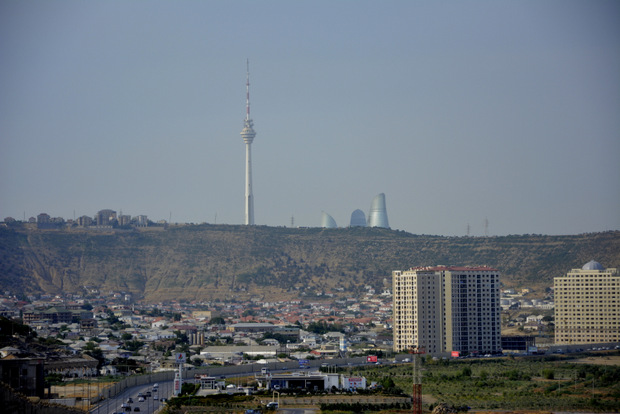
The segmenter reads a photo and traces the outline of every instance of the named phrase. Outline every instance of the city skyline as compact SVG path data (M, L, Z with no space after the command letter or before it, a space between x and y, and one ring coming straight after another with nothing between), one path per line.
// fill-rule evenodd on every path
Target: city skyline
M0 3L0 145L0 217L28 218L44 212L53 217L75 218L107 208L179 223L244 224L240 185L244 180L238 128L243 112L243 61L252 60L253 115L260 120L260 145L253 150L252 187L257 225L318 227L324 210L338 223L347 223L353 211L381 192L389 199L389 227L417 234L455 235L576 234L620 229L620 165L616 158L620 151L619 24L620 5L612 1L489 2L355 2L282 2L277 0L224 2L121 2L89 3L60 0L52 4L42 1Z

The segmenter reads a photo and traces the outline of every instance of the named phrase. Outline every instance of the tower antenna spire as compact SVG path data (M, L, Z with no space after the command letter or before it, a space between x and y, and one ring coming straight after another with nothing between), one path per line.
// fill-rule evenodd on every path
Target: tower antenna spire
M249 88L250 84L249 79L249 59L246 59L246 120L250 120L250 97Z

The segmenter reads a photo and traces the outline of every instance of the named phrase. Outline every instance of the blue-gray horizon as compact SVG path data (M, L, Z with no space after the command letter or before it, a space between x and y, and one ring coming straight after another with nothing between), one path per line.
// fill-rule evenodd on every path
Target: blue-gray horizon
M402 0L345 2L311 1L164 2L33 1L0 3L0 208L0 217L28 218L44 212L54 217L94 216L102 208L182 223L244 224L245 147L239 136L246 113L246 57L252 62L252 114L261 138L252 144L252 180L253 218L255 225L319 227L325 211L338 223L347 224L356 209L370 215L369 200L384 192L390 228L417 234L445 235L576 234L620 230L620 116L620 46L620 3L612 1L537 1L411 2Z

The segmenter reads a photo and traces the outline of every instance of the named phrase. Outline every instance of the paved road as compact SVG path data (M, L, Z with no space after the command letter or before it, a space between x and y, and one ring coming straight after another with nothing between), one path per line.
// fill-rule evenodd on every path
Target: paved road
M98 405L91 407L90 414L102 414L125 413L129 414L129 412L123 411L122 404L127 402L128 398L132 398L134 402L129 404L132 414L154 414L162 405L160 398L170 398L172 394L172 389L173 385L172 381L160 382L157 393L153 393L153 384L143 385L129 388L112 398L103 400ZM138 402L138 393L146 394L147 391L152 391L152 396L147 398L142 402ZM136 407L140 410L135 412Z

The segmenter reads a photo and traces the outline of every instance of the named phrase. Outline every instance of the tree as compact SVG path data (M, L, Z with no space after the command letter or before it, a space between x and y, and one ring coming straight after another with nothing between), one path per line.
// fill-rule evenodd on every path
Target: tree
M98 364L97 367L98 369L102 367L105 362L105 357L102 350L97 346L96 346L94 342L87 342L86 346L84 348L85 352L84 353L98 360Z
M189 343L189 339L187 334L183 333L180 331L177 330L173 332L176 336L175 341L175 343L180 344L187 344Z
M138 365L136 361L132 359L122 358L118 357L120 358L115 358L111 363L112 366L116 367L116 369L120 372L126 373L130 373L131 370L136 371L138 367Z
M395 387L395 384L392 378L390 377L383 377L381 381L380 382L381 386L385 389L391 388Z
M130 351L135 352L136 352L142 348L145 343L141 341L137 340L132 340L124 342L124 348Z
M52 373L46 376L45 377L45 383L48 385L57 385L62 384L63 378L62 374L56 373Z
M225 325L226 322L225 321L223 317L213 317L209 322L210 325Z
M544 379L551 380L555 379L554 378L554 370L550 369L543 369L542 371L542 375Z

